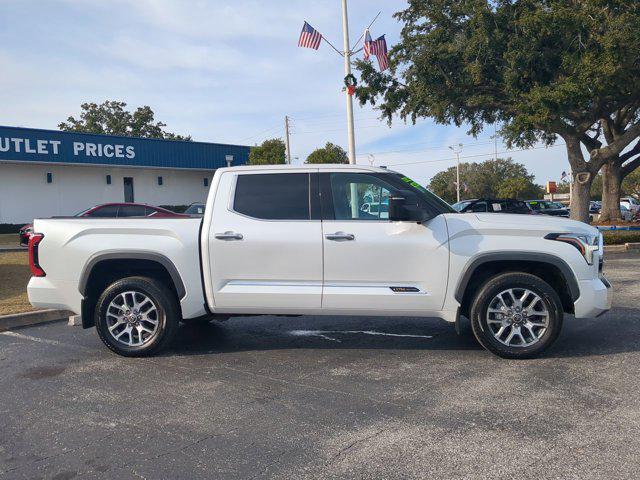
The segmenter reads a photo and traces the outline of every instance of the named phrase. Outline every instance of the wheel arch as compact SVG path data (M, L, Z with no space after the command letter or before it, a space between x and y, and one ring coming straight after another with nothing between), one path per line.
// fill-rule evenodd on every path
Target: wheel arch
M91 257L87 262L80 277L78 288L83 297L81 311L82 324L83 328L91 328L94 324L93 312L100 291L108 285L119 278L138 275L151 277L162 281L175 293L179 303L186 294L185 286L177 269L171 260L165 256L154 252L135 251L119 252L101 252Z
M542 253L513 251L515 252L495 252L482 254L470 261L459 280L453 297L461 304L461 313L467 315L472 298L476 288L490 277L497 274L512 271L519 271L534 274L551 285L561 298L564 312L573 313L574 304L580 295L579 285L573 270L564 260L554 255Z

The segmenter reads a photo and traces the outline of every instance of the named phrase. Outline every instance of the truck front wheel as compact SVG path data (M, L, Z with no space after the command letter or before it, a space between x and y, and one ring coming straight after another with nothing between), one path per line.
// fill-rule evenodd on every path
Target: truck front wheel
M155 279L144 277L128 277L116 281L106 288L97 302L95 313L95 322L98 335L107 347L120 355L132 357L150 355L160 350L169 344L176 333L180 316L176 297L165 285Z
M539 354L555 342L561 330L563 319L563 310L560 298L551 286L537 276L521 272L511 272L497 275L489 280L478 292L473 301L470 312L472 329L476 338L483 347L500 357L516 359L530 358Z

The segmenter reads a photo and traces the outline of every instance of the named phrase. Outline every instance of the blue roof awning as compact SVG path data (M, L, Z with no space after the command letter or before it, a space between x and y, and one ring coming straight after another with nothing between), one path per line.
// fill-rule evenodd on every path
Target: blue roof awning
M154 168L199 169L211 170L227 166L226 156L233 155L233 165L245 165L248 161L250 147L237 145L114 136L24 128L0 126L0 160L26 162L141 167Z

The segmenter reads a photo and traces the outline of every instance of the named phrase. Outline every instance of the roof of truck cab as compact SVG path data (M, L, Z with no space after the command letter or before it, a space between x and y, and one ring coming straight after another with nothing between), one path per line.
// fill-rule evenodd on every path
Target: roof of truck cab
M355 170L375 172L393 172L393 170L381 167L374 167L362 165L340 164L312 164L310 165L247 165L231 167L220 168L217 170L221 172L230 171L266 171L275 170L279 171L286 170L291 171L304 170L308 171L313 169L334 171L347 170Z

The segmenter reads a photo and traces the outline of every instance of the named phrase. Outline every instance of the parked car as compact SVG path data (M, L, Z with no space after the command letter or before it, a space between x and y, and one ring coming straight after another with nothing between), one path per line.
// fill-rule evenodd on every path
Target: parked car
M198 216L202 217L204 215L205 209L205 205L202 203L193 203L185 210L184 215Z
M552 216L569 217L569 210L565 206L558 202L549 201L545 200L530 200L525 202L528 207L534 212L540 214L550 215Z
M589 206L589 213L594 214L599 214L601 210L601 202L599 201L590 201Z
M459 214L443 201L407 177L387 169L349 165L220 168L216 171L203 218L102 220L99 224L74 218L36 220L30 247L30 265L33 275L27 287L30 301L34 307L65 309L81 315L83 328L95 327L106 347L123 356L149 355L167 346L176 334L179 322L230 318L235 315L358 315L439 317L454 324L463 316L470 319L475 336L483 347L502 357L523 358L539 354L558 338L565 311L579 319L597 316L611 308L612 291L602 272L603 241L597 229L581 222L544 216ZM389 197L388 219L383 220L360 210L366 190L381 190L380 198Z
M461 213L471 213L469 212L480 213L487 212L494 213L532 214L532 210L522 201L514 199L493 199L482 198L476 199L465 200L452 205L455 210Z
M108 203L89 208L75 214L74 217L91 217L112 218L135 217L154 217L158 218L185 217L186 215L176 213L160 207L150 206L145 204L129 203ZM20 228L19 233L19 245L28 247L29 239L33 231L33 224L27 224Z
M627 208L621 201L620 206L621 217L623 221L632 221L634 217L634 216L633 212L628 208Z
M640 202L636 199L633 197L622 197L620 200L621 205L623 205L629 210L630 210L633 215L637 215L640 210Z

